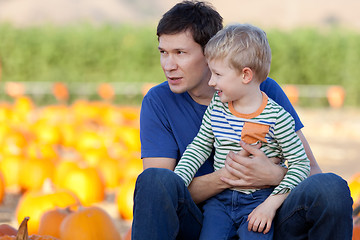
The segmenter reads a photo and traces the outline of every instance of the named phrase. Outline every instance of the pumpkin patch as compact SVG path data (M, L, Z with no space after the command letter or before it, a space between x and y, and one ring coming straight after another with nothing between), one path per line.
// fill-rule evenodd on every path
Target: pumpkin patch
M115 218L130 222L132 218L132 197L134 189L134 179L143 171L140 156L139 120L140 107L118 106L111 103L111 92L102 91L104 101L77 100L67 105L67 95L64 86L57 85L54 90L60 103L55 105L38 106L28 97L22 94L15 95L13 103L0 104L0 171L0 202L7 194L19 196L14 217L19 225L27 216L27 230L29 234L29 239L50 239L43 236L50 236L54 239L60 239L60 225L66 217L75 211L81 213L78 207L84 208L101 207L104 201L112 201L113 213L105 222L111 221ZM9 239L16 235L17 229L12 226L8 225L13 234L4 236ZM116 233L114 239L121 239L120 233ZM103 216L96 210L92 210L93 214ZM70 206L72 211L63 210ZM85 239L96 239L89 236Z
M115 240L121 240L120 234L117 230L115 225L110 216L102 209L98 207L93 206L91 207L79 208L79 210L72 213L67 216L62 222L60 226L60 240L71 240L75 239L82 240L96 240L100 239Z

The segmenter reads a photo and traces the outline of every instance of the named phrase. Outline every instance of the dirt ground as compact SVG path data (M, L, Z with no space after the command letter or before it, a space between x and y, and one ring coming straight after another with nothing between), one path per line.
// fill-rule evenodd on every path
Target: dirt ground
M311 109L313 110L297 108L297 110L305 126L303 132L307 139L320 166L324 172L332 172L338 174L346 180L350 180L351 176L360 171L360 109Z

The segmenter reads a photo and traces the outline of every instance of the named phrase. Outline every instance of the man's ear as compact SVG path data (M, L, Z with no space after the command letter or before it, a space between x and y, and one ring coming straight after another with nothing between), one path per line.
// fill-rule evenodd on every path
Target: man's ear
M245 69L244 67L241 74L242 80L242 82L245 84L247 84L251 82L253 78L253 73L251 69L249 67L245 67Z

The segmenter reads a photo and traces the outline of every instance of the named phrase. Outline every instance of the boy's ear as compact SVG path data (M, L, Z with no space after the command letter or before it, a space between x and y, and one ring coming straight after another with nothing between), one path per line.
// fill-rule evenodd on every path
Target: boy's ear
M246 84L250 83L253 78L253 74L252 70L248 67L244 67L246 68L243 68L241 75L242 79L242 81L245 85Z

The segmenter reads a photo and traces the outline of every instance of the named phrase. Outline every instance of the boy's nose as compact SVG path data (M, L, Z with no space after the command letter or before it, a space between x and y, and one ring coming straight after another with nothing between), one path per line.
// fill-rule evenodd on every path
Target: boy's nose
M209 86L213 87L217 84L216 83L213 78L214 77L211 77L208 83Z

